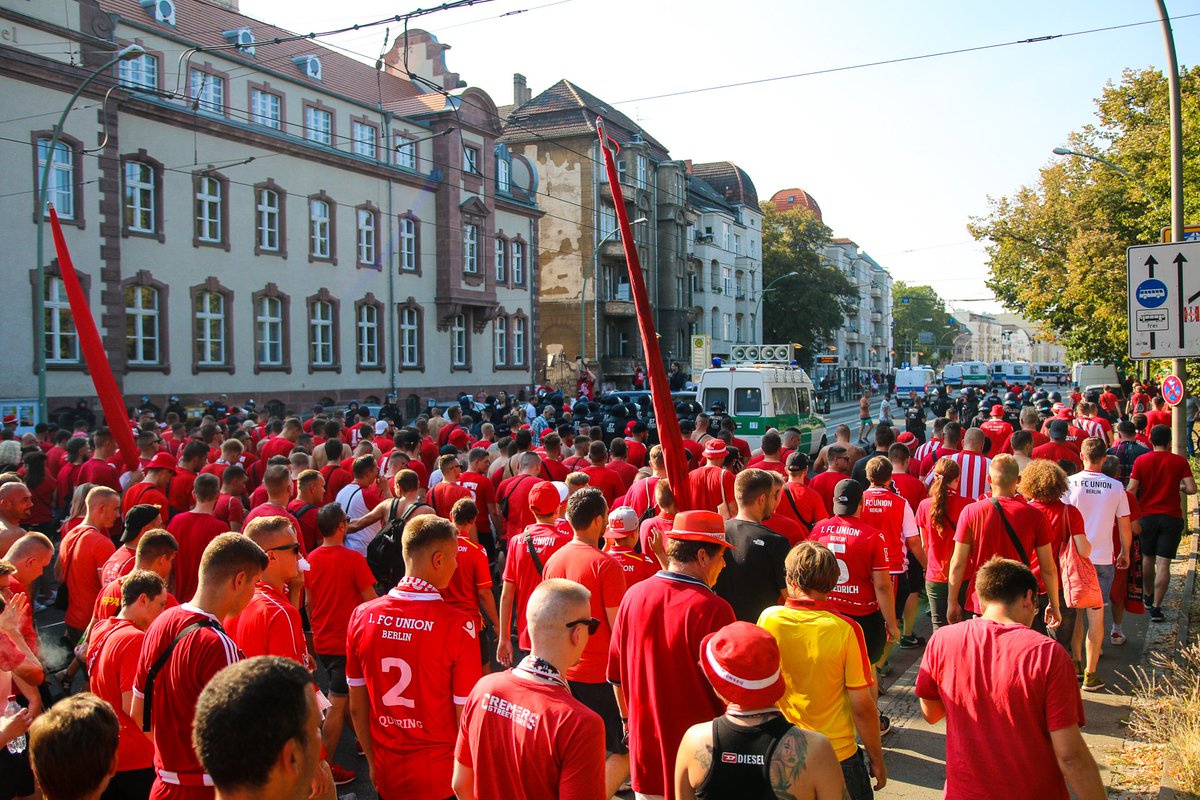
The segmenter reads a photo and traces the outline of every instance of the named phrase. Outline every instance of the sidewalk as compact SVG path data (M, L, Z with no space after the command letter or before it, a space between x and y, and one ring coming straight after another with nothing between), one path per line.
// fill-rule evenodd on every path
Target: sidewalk
M1129 643L1117 648L1106 642L1100 665L1100 675L1109 685L1098 693L1083 693L1086 720L1083 735L1100 767L1101 777L1110 795L1129 799L1158 798L1158 773L1148 774L1137 766L1143 759L1134 754L1147 745L1127 739L1126 727L1131 701L1130 679L1136 667L1146 664L1152 653L1172 652L1176 645L1178 623L1189 605L1183 602L1184 581L1190 560L1183 557L1173 563L1165 623L1151 624L1147 615L1127 615L1124 626ZM930 726L923 719L913 689L922 649L892 652L892 677L880 681L887 692L880 697L880 711L892 718L893 732L884 738L885 760L889 774L887 786L878 794L882 798L902 798L906 800L940 800L945 773L945 722ZM929 635L929 621L922 615L918 628L922 635ZM1180 547L1181 555L1191 552L1191 536Z

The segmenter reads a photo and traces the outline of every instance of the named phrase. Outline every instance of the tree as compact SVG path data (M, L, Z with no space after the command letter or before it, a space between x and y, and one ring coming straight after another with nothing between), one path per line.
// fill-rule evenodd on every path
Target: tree
M1119 85L1107 84L1097 103L1097 121L1068 136L1070 149L1103 156L1129 173L1128 178L1107 166L1087 158L1065 157L1041 169L1036 187L1023 186L1010 197L989 198L990 212L967 225L974 238L987 241L990 275L988 285L1004 306L1042 325L1073 357L1127 362L1126 247L1159 241L1160 230L1170 222L1169 119L1167 81L1161 71L1126 70ZM1200 220L1200 138L1194 134L1200 124L1200 67L1181 72L1182 109L1184 133L1185 220Z
M831 231L808 209L797 209L779 212L770 203L763 203L763 287L793 271L799 273L799 277L784 277L762 298L764 342L795 342L801 345L799 360L802 367L811 368L816 342L833 338L833 332L843 324L847 310L857 301L857 290L843 273L822 263L820 249L831 242Z
M946 311L944 301L929 285L912 285L898 280L893 283L893 343L897 352L896 364L909 363L909 342L914 351L924 354L921 364L938 364L952 360L942 355L951 353L952 336L949 332L955 326L950 323L951 317ZM921 333L927 334L926 341L921 341Z

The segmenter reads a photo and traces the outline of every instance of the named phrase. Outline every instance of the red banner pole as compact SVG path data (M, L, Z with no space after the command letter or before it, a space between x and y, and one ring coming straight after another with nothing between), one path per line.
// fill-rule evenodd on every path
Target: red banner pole
M60 270L80 344L80 348L102 407L106 423L115 439L128 471L134 471L138 466L138 450L127 419L127 413L102 344L98 330L69 253L56 212L51 205L50 219ZM45 346L40 342L35 346Z
M653 320L653 314L636 247L627 246L635 240L623 198L613 152L609 146L610 142L619 149L619 144L605 135L603 118L598 118L596 126L620 229L647 372L660 443L663 449L668 480L676 501L677 510L681 512L692 509L688 487L688 471L680 426L675 410Z

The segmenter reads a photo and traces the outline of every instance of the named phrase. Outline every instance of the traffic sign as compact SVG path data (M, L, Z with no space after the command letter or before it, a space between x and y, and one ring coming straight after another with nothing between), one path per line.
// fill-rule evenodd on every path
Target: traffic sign
M1166 403L1171 406L1176 406L1181 402L1184 396L1184 387L1180 378L1175 375L1168 375L1163 381L1161 388L1162 395Z
M1200 225L1186 225L1184 229L1183 241L1195 241L1200 240ZM1161 241L1167 243L1172 241L1172 229L1168 227L1161 228Z
M710 366L711 358L711 341L708 335L701 334L691 336L691 371L694 380L698 380L701 373Z
M1161 358L1183 358L1200 356L1200 240L1130 247L1127 251L1127 301L1130 357L1136 359Z

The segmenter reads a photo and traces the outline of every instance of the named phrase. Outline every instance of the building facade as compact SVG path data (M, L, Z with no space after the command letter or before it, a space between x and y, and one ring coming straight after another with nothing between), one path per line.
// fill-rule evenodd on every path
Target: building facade
M3 185L23 188L0 199L15 230L6 255L33 294L38 168L50 158L49 199L57 210L119 386L126 397L180 395L186 403L227 392L231 400L294 410L310 403L382 398L389 391L408 402L534 384L539 227L534 166L499 143L499 116L490 98L446 70L443 45L421 30L398 39L379 69L238 13L236 1L69 0L61 4L0 0L0 23L12 32L0 41L0 85L9 108L47 112L1 122ZM34 346L44 347L51 410L94 395L46 229L45 339L35 344L33 321L25 314L4 315L0 328L10 352L0 368L0 397L28 397L36 380ZM79 98L52 153L49 147L52 125L73 90L123 46L144 47L144 55L114 67Z
M687 191L689 226L687 232L689 270L687 279L691 289L692 306L690 334L708 334L711 355L728 359L732 345L762 343L761 305L762 291L762 215L753 183L745 172L729 161L689 165Z
M842 272L857 290L857 301L848 311L843 324L832 339L823 343L819 356L837 356L837 363L814 366L815 379L822 380L828 377L841 388L844 396L853 395L865 375L880 375L891 371L898 366L904 355L896 353L892 335L892 275L851 239L839 238L822 251L823 263Z

